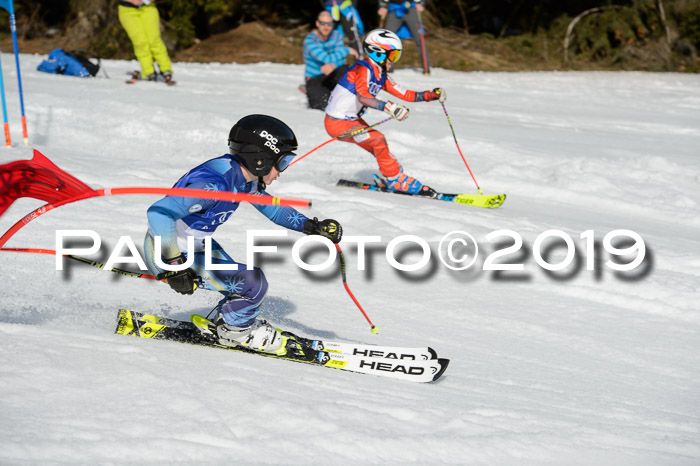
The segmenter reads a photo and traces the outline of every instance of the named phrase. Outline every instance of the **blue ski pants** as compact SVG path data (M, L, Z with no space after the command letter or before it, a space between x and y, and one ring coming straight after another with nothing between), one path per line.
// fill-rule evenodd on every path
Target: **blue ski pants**
M206 289L217 291L224 296L220 304L220 312L226 324L237 327L248 327L253 323L260 311L260 306L267 292L268 283L262 270L258 266L248 271L245 264L240 263L231 258L217 242L212 239L212 253L211 262L215 265L237 266L238 270L208 270L205 266L205 255L203 251L194 252L194 263L191 267L203 281ZM147 234L145 239L144 246L146 260L149 270L155 274L163 272L154 262L154 241L151 235Z

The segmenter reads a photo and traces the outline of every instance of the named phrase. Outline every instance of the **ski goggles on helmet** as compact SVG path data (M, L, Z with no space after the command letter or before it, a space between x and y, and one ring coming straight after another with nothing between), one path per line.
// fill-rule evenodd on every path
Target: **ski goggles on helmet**
M402 52L401 50L395 49L390 51L389 50L387 58L392 62L395 63L400 59Z
M368 46L366 50L367 54L375 61L380 64L384 63L388 58L392 63L396 63L401 57L402 51L398 49L387 50L377 45L371 44L373 45Z

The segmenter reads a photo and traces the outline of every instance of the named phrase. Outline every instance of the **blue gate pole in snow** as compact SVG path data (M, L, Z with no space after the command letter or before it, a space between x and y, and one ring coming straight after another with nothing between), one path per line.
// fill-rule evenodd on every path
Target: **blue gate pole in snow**
M5 93L4 90L4 84L2 72L1 59L1 53L0 55L0 92L2 99L2 108L4 120L4 130L6 142L6 147L12 147L11 141L7 114Z
M22 83L21 78L19 60L15 17L13 0L0 0L0 6L8 11L10 15L10 26L12 35L15 59L18 83L21 113L21 118L24 144L29 145L28 140L28 136L25 113L23 99ZM9 146L9 125L6 124L6 138ZM3 109L4 107L4 98L3 100Z

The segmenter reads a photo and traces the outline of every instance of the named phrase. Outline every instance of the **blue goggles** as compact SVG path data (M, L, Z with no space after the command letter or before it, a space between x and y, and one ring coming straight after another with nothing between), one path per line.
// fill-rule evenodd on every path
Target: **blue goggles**
M275 164L274 165L280 173L287 169L289 166L295 158L296 154L291 153L282 156L276 160Z

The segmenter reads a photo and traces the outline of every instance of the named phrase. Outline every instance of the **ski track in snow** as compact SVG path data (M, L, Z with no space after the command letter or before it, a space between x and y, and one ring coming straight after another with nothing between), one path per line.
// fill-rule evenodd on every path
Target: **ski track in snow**
M697 75L634 73L461 73L435 69L429 78L409 69L394 72L395 79L410 89L446 88L446 105L462 149L484 192L509 195L503 207L491 210L334 187L338 178L369 180L376 167L370 155L353 145L334 141L289 170L269 190L276 195L314 200L306 215L340 220L347 235L380 235L383 243L368 250L367 271L357 269L357 248L345 244L349 286L382 332L375 337L343 289L338 270L313 275L299 270L291 261L292 232L280 245L278 256L260 258L271 286L262 316L302 335L388 345L431 346L453 362L441 380L433 384L412 384L169 342L132 339L113 334L117 310L122 307L186 320L191 312L207 314L219 297L206 291L184 298L164 286L73 264L56 272L53 256L1 252L0 359L0 464L244 463L251 464L335 463L340 464L698 464L700 460L700 292L700 79ZM257 113L276 115L295 129L302 155L327 139L321 112L306 109L303 95L296 91L304 70L297 65L175 64L177 87L146 83L124 86L122 74L138 65L134 62L104 60L111 79L82 79L37 73L40 55L21 55L24 96L31 148L22 147L13 56L4 54L2 62L14 148L0 153L0 163L31 157L32 147L94 188L126 186L170 186L192 166L226 152L228 130L242 115ZM380 127L408 173L445 192L477 192L457 151L441 106L416 102L406 122L390 121ZM154 196L120 196L87 200L59 208L26 225L6 246L54 248L56 229L93 229L103 238L102 263L120 236L129 234L139 246L146 229L145 212ZM644 237L648 256L639 273L616 274L605 267L605 254L595 260L596 271L586 270L584 254L578 267L547 275L534 261L531 248L538 235L549 229L564 230L583 252L582 231L593 230L598 243L612 229L631 229ZM384 259L385 244L398 235L417 235L429 241L434 254L441 237L457 229L474 234L483 250L474 269L452 272L434 257L426 271L399 274ZM484 236L498 229L514 230L523 237L525 249L502 259L525 264L525 271L499 274L478 270L493 247ZM245 205L215 236L234 257L245 258L245 230L277 228ZM0 220L2 233L42 202L27 198L17 201ZM563 260L564 248L553 248L550 262ZM382 114L369 110L367 122L380 121ZM417 261L417 253L407 252L402 261Z

